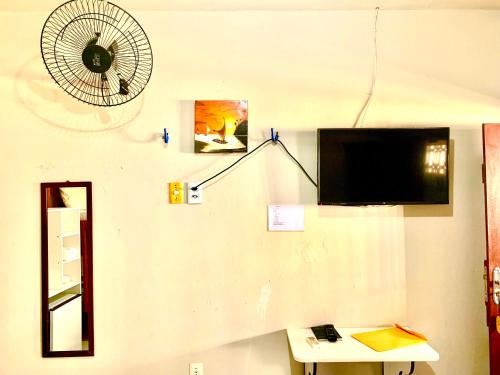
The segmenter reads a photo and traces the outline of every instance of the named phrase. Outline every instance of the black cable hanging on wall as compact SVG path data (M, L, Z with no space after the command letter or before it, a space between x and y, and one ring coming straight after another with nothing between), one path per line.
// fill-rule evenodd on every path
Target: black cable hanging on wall
M238 159L230 165L224 169L209 178L206 179L190 189L195 191L201 186L212 180L220 175L224 173L236 165L241 161L253 153L262 148L272 143L275 144L279 144L283 149L293 160L299 167L313 185L317 188L317 184L310 176L305 169L301 164L288 150L281 140L279 140L279 136L277 132L275 134L274 129L271 129L271 137L263 142L251 151Z

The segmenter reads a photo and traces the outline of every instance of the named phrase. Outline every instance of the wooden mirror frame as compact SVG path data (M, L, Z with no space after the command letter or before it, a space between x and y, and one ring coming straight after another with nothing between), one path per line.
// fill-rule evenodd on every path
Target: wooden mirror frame
M93 241L92 221L93 217L92 208L92 187L91 182L66 182L41 183L41 256L42 264L41 273L42 293L41 291L42 307L42 357L63 357L94 356L94 330L93 307L93 263L92 258L93 248L92 239ZM84 291L87 304L87 328L88 348L82 350L50 351L50 321L49 304L48 239L48 220L47 207L48 203L47 196L47 189L57 188L81 187L86 188L87 221L88 225L86 232L86 254L85 259L82 259L82 264L86 274L82 276L84 284Z

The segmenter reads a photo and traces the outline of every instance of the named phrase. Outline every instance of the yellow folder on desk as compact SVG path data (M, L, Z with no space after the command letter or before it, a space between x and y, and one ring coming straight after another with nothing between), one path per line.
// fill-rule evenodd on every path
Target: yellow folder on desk
M409 330L398 325L395 326L395 327L373 331L352 334L352 337L376 351L380 352L425 342L428 340L422 334Z

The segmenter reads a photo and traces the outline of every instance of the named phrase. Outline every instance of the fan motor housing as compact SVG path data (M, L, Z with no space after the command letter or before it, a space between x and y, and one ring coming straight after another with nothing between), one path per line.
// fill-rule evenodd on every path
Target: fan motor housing
M95 73L104 73L110 69L113 60L111 55L109 51L101 46L94 44L89 44L84 50L82 54L82 59L85 66L91 71Z

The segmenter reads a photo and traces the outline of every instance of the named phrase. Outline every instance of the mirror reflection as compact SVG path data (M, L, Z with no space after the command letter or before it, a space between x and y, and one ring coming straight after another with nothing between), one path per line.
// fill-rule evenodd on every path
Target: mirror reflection
M91 274L92 236L91 187L90 183L67 183L42 183L42 280L43 330L43 356L86 355L93 355L92 286Z

